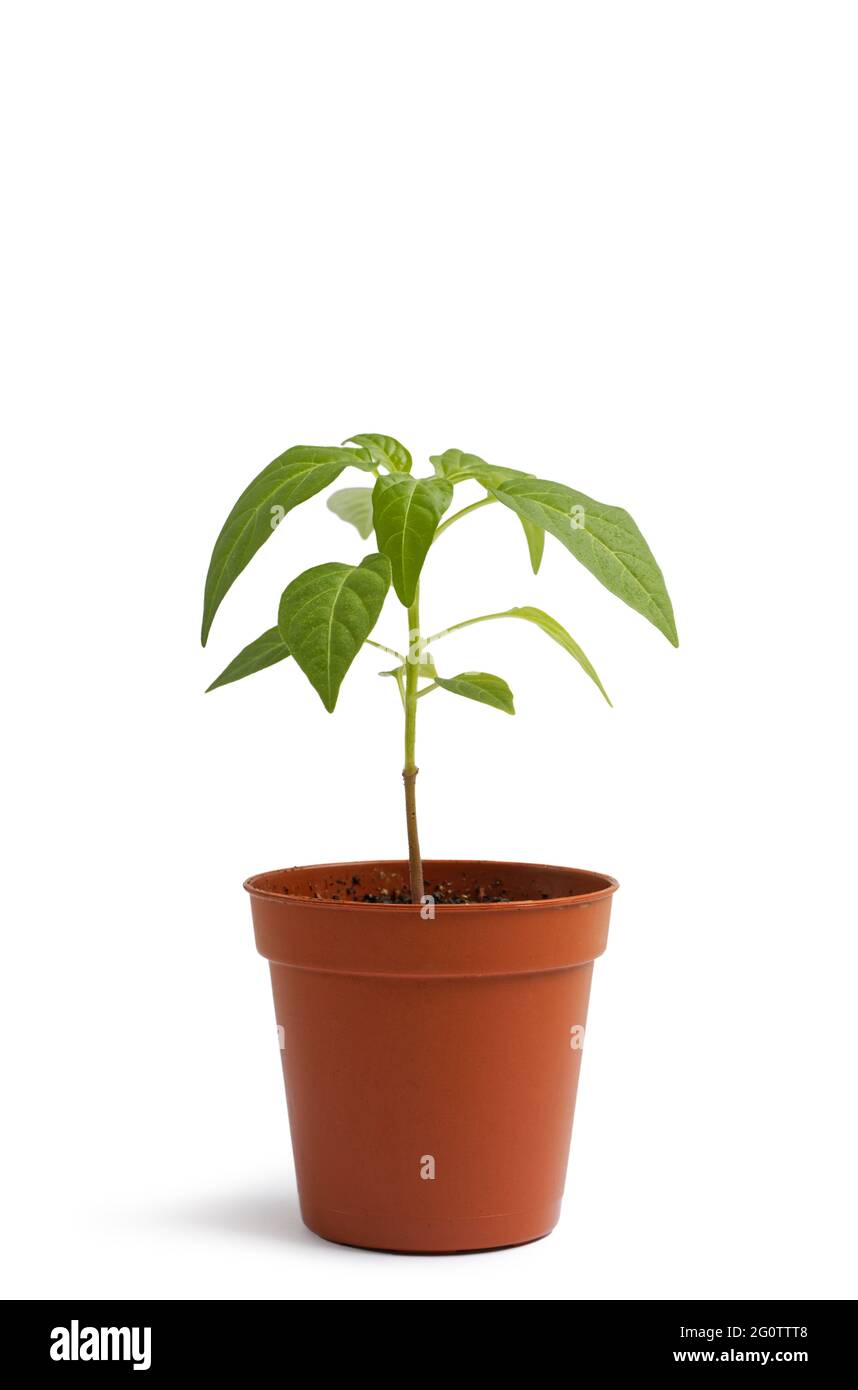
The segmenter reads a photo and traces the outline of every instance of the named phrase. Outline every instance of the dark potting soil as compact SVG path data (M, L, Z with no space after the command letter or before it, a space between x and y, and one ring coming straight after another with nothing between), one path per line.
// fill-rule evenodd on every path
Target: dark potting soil
M338 879L326 884L315 886L310 896L323 901L405 905L412 903L408 885L398 884L372 892L366 890L360 876L354 875L349 879ZM457 905L507 903L514 900L505 889L501 880L495 879L484 883L477 882L465 888L454 888L450 882L426 882L424 888L425 896L433 898L435 905ZM283 894L289 896L288 890L282 889ZM541 897L547 898L549 894L545 893Z
M477 883L467 890L454 891L450 883L428 883L424 884L424 895L432 898L436 905L460 905L476 903L501 903L511 901L498 880L486 885ZM409 889L403 887L397 890L386 890L377 894L365 893L352 900L364 902L379 903L411 904L411 897Z

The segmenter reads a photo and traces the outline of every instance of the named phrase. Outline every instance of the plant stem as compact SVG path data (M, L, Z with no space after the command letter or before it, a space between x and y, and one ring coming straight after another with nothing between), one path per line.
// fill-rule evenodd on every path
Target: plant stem
M496 499L488 496L463 508L454 514L438 526L432 541L432 545L444 531L454 523L468 514L487 505L494 503Z
M424 895L423 869L419 843L416 804L416 779L418 771L415 760L417 692L421 654L420 639L419 590L407 612L409 628L405 680L405 758L403 773L405 795L411 901L418 904Z

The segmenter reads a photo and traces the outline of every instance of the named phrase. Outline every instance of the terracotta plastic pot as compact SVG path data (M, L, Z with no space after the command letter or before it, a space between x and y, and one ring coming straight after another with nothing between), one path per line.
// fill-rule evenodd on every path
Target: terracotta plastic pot
M552 866L478 861L425 861L427 892L442 881L468 893L500 881L513 902L461 905L417 906L351 901L403 883L408 866L400 861L312 866L270 872L248 879L257 947L270 964L302 1214L308 1228L331 1241L391 1251L448 1252L484 1249L528 1242L551 1232L560 1213L594 958L605 950L614 879L602 874Z

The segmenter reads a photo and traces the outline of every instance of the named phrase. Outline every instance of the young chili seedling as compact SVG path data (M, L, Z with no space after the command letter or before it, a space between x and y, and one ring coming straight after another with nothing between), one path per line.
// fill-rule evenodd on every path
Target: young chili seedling
M482 622L511 618L533 623L569 653L608 700L600 678L580 646L557 620L530 605L468 618L428 637L422 634L419 607L420 576L429 551L444 531L480 508L497 503L515 513L523 530L534 574L539 570L547 533L561 542L605 587L646 618L676 646L678 642L672 606L660 568L636 524L625 510L600 503L562 483L543 480L526 471L492 465L475 455L452 449L431 458L433 476L414 477L410 452L391 436L361 433L338 447L295 446L278 457L251 482L234 505L215 543L206 580L202 636L205 645L217 609L236 578L290 510L331 485L349 466L374 477L374 484L341 489L328 498L328 507L368 539L374 529L378 549L356 565L333 561L312 567L293 579L281 595L277 623L243 649L208 688L213 690L292 656L317 691L329 713L334 710L343 679L362 646L369 645L391 655L397 664L383 673L396 681L404 713L404 778L411 898L416 904L424 895L417 819L415 742L418 701L439 688L514 714L513 694L502 677L474 670L443 677L436 668L431 647L449 633ZM407 639L404 653L371 639L391 583L407 614ZM449 515L457 484L477 483L483 495Z

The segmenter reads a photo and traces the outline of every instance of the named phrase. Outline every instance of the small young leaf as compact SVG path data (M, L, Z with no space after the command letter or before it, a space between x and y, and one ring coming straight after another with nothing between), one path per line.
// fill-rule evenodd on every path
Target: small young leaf
M205 645L217 609L234 581L268 538L286 513L326 487L350 464L371 472L373 464L360 450L309 446L297 446L288 450L266 467L248 486L234 505L215 543L206 579L201 641Z
M366 449L376 464L384 465L393 472L410 473L412 466L412 458L407 448L394 438L381 434L360 434L351 437L346 443L354 443Z
M677 647L678 641L672 606L661 571L645 540L630 515L622 509L600 503L562 484L525 477L486 485L494 497L522 517L552 534L609 590L649 620Z
M515 714L512 692L506 682L500 677L485 672L465 672L451 678L436 677L438 686L453 693L491 706L510 714Z
M488 614L466 620L436 634L431 640L439 640L451 633L480 623L508 618L519 618L535 624L560 645L577 661L594 682L608 703L611 703L603 686L594 668L580 647L560 623L541 610L531 607L525 606Z
M468 455L457 449L448 449L443 454L430 457L436 476L448 479L469 477L468 462L477 456Z
M355 487L342 489L330 495L327 501L328 509L345 521L355 526L363 539L368 538L372 531L373 526L372 487Z
M378 619L390 584L390 565L386 557L373 553L356 566L335 562L314 567L301 574L285 589L280 602L278 625L282 637L297 662L319 694L327 711L333 712L344 676Z
M523 528L529 551L533 574L538 574L543 556L545 540L545 532L522 515L519 519Z
M378 479L373 490L374 523L379 549L391 562L394 588L401 603L408 607L413 601L422 567L441 517L452 501L454 487L442 478L415 479L404 474L389 474Z
M235 681L261 670L282 660L290 655L289 648L283 640L278 627L273 627L245 647L208 688L206 693L219 687Z
M597 673L581 648L564 627L555 619L543 611L532 607L527 606L509 609L506 613L498 615L519 618L532 623L539 627L575 659L596 685L610 706L611 702Z

